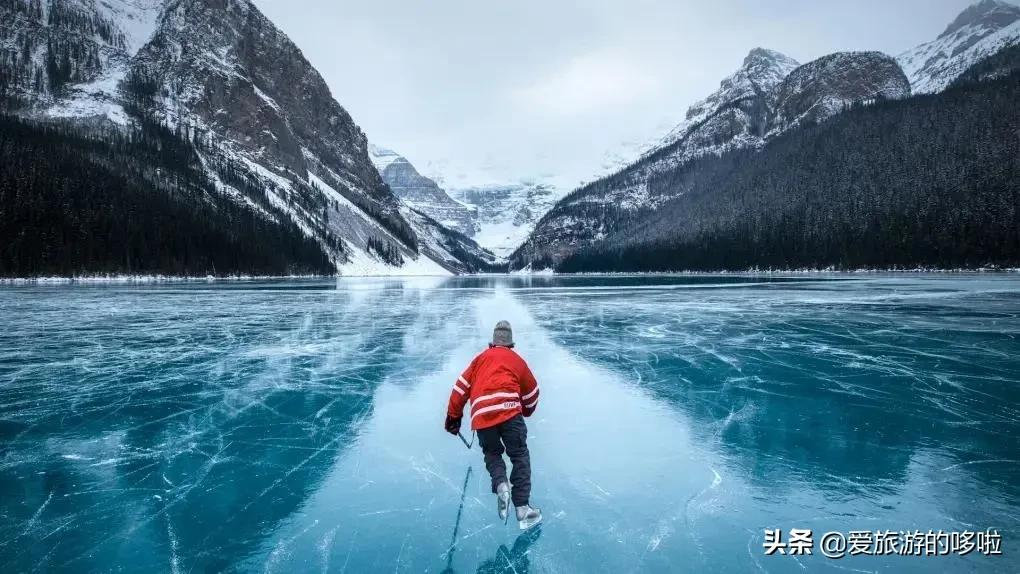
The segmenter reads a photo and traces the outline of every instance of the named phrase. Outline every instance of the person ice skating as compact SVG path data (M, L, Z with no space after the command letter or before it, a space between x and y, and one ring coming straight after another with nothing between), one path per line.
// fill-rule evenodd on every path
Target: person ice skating
M494 329L492 340L487 349L475 357L471 363L454 384L449 400L445 427L448 432L455 435L459 434L465 405L471 400L471 428L476 431L482 448L486 467L491 477L493 493L497 494L497 506L500 519L506 520L512 499L521 530L528 529L542 520L541 510L530 506L531 477L530 456L527 444L527 429L524 419L534 414L539 398L539 386L526 362L515 352L511 326L507 321L499 321ZM510 459L512 466L508 485L504 450Z

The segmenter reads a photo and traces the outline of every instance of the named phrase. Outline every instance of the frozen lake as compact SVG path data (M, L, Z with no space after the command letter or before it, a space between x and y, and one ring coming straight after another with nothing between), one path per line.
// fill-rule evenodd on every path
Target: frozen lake
M771 280L755 277L355 279L334 281L98 286L5 286L0 294L0 572L587 572L1020 571L1020 276L811 275ZM446 402L455 377L484 345L498 319L507 319L542 388L542 402L529 423L534 485L532 500L547 516L541 529L525 534L498 521L481 455L442 431ZM1001 556L850 556L835 560L821 555L818 541L825 531L984 531L990 527L1002 534ZM765 555L765 529L813 529L813 555Z

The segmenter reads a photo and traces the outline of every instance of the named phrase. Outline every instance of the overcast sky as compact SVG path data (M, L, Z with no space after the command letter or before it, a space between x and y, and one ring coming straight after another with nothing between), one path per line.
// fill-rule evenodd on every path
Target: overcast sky
M879 50L895 55L922 42L934 39L971 0L622 0L616 1L496 0L254 0L263 12L288 34L325 78L337 100L347 109L373 142L406 156L426 175L441 177L449 187L492 182L545 178L569 187L603 172L608 157L655 140L681 120L688 106L717 89L719 81L738 67L749 50L758 46L779 50L803 63L837 50Z

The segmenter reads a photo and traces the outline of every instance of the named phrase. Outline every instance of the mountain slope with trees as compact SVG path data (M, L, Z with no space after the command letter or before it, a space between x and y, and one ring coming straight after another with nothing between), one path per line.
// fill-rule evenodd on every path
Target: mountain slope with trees
M57 124L43 125L8 116L0 116L0 155L3 159L0 181L0 277L70 276L114 274L196 276L245 274L249 275L332 274L335 269L330 257L281 212L265 199L265 189L250 188L250 198L261 198L259 211L243 206L221 192L206 175L191 144L159 124L146 123L136 132L127 133Z
M599 262L599 254L618 257L621 249L641 258L639 246L676 245L676 238L715 218L711 190L698 187L727 184L724 175L691 175L713 169L733 171L729 178L748 175L759 151L779 149L769 144L781 137L793 139L826 125L832 119L852 111L856 118L871 118L859 109L868 106L908 113L888 102L922 94L938 94L949 87L1004 77L1017 68L1012 52L1020 42L1020 8L1000 0L980 0L961 12L939 37L895 58L876 52L846 52L827 55L791 70L792 61L773 51L753 50L737 73L722 82L720 92L691 108L689 119L674 132L681 135L708 127L709 138L693 139L695 153L682 153L684 139L669 138L629 166L572 191L540 220L531 236L509 258L511 269L678 268L731 268L735 266L814 265L799 255L788 261L748 257L719 255L719 260L687 259L653 263ZM732 225L707 224L718 234L746 225L752 234L762 231L755 223L739 220L756 217L756 210L786 213L784 201L804 191L791 188L782 194L761 181L782 181L788 185L798 185L799 170L814 170L812 184L827 190L828 180L844 176L829 169L864 169L868 166L846 166L847 157L871 157L872 147L885 136L877 125L861 125L862 132L849 134L846 141L817 140L816 145L830 145L832 157L817 157L816 150L806 150L801 162L770 160L773 169L792 169L795 173L758 173L763 194L775 192L776 206L751 205L749 197L734 206L732 197L720 197L720 205L731 210ZM942 151L917 146L915 155L903 155L903 165L892 165L880 155L873 158L876 172L860 176L882 194L886 192L881 170L906 171L917 169L913 162ZM970 127L945 121L932 110L933 133L918 132L916 144L937 138L956 137L960 146L972 145ZM900 252L906 259L874 257L889 265L906 265L922 260L934 265L962 263L979 255L922 256L920 246L917 253ZM857 256L842 258L829 254L813 258L827 265L880 264ZM965 153L942 163L969 170L976 165L998 168ZM744 117L744 122L720 122L719 126L698 123L706 109L717 119ZM695 222L678 205L692 207L697 203L709 219ZM999 153L1013 144L1015 137L990 142L989 153ZM987 252L986 262L1009 260L1012 254ZM753 91L729 89L749 84L741 78L753 79ZM959 184L972 189L985 185L976 181ZM985 142L988 134L977 134L974 141ZM834 205L841 206L842 197L833 196ZM869 215L885 213L892 216L892 211L871 211ZM895 181L893 185L909 186L909 182ZM729 239L738 243L744 240L735 235ZM937 227L927 233L943 233Z
M171 275L186 267L188 274L287 273L289 267L345 274L444 274L477 270L436 246L436 221L410 223L403 215L404 206L369 160L366 135L333 96L326 82L294 43L248 0L0 0L0 111L33 123L40 132L71 139L49 150L59 154L88 145L116 149L117 161L104 160L92 148L77 158L0 156L8 180L49 160L54 181L35 175L34 186L18 190L20 203L4 209L4 230L20 238L41 228L21 228L33 215L18 211L30 205L54 214L67 213L67 206L46 204L66 199L52 190L68 186L77 198L87 188L103 202L102 217L130 227L140 213L162 231L129 249L144 250L129 257L130 264L118 265L126 238L114 234L106 244L91 234L91 250L109 249L84 258L39 265L27 250L22 257L8 249L8 269L69 269L68 274L135 272L138 260L162 261L149 267ZM113 191L121 188L176 194L149 200L183 209L187 201L209 226L223 226L224 236L237 237L236 218L255 217L265 238L291 235L301 245L307 237L319 245L316 253L280 263L292 250L280 248L272 266L236 251L234 259L213 259L234 248L218 235L198 241L185 234L195 230L187 225L162 228L150 211L137 212L133 195ZM182 187L165 181L167 166L142 164L151 159L143 148L134 162L120 142L143 137L152 126L161 126L177 142L157 144L190 149L188 183ZM73 217L46 218L46 237L82 233ZM164 262L166 251L188 246L187 264ZM101 191L91 181L75 178L72 166L79 166L82 176L115 183ZM470 243L456 243L476 262L488 256ZM308 263L324 253L333 264L325 268ZM8 138L8 150L26 144ZM37 236L32 245L51 245ZM253 239L253 248L261 249L261 240Z
M647 154L630 166L575 190L552 208L539 222L531 236L510 258L511 269L555 267L568 256L624 228L629 221L639 221L676 197L672 188L651 185L653 181L699 159L744 149L755 150L786 131L831 117L856 104L886 98L907 97L911 88L898 64L891 57L875 52L842 52L831 54L791 69L792 61L773 51L757 49L751 52L738 72L723 82L720 93L706 101L712 103L713 113L696 113L694 125L683 125L682 137ZM691 110L701 110L700 103Z
M941 93L859 106L820 124L807 125L776 138L760 151L742 150L715 157L702 158L652 180L653 192L677 197L657 210L621 224L619 230L568 257L556 269L560 271L653 271L770 268L884 268L1012 266L1020 264L1020 107L1020 74L1015 71L1002 78L960 84Z

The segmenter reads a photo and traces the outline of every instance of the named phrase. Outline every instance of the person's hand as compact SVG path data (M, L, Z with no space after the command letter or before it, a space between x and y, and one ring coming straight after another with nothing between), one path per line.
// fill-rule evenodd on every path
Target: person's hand
M451 434L456 435L459 433L462 421L462 417L454 417L447 415L445 425L445 430Z

